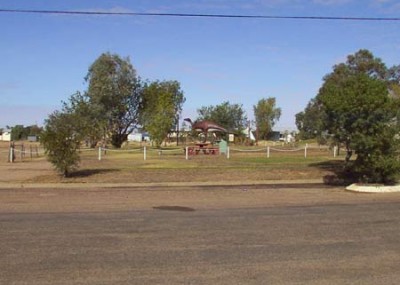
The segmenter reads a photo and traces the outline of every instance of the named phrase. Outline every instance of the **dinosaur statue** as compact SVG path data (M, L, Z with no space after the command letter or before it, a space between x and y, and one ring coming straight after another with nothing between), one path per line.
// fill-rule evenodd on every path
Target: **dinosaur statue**
M184 121L189 122L191 125L193 130L203 133L205 136L205 140L207 137L208 132L225 132L226 134L227 130L226 129L213 122L207 121L197 121L193 123L191 119L189 118L185 118Z

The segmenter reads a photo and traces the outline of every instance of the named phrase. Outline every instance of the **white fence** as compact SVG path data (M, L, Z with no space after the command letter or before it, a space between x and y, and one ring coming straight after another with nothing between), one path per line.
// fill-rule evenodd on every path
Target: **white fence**
M155 154L154 153L158 154L158 156L160 156L173 153L174 154L184 154L184 149L182 148L170 149L159 149L149 148L145 146L144 147L135 149L118 149L120 150L100 147L98 149L98 160L101 161L103 157L103 156L107 154L107 152L116 153L142 153L143 157L143 160L147 160L148 154L151 153Z
M268 146L264 148L253 149L249 149L231 148L228 152L228 157L229 159L231 153L233 152L244 153L254 153L265 154L267 158L271 158L273 152L282 153L297 153L295 152L303 153L305 159L308 155L309 157L309 152L310 150L314 150L330 152L333 157L337 157L338 153L338 148L335 146L332 150L328 147L322 147L320 146L316 147L312 147L306 144L304 147L292 148L280 148L272 147Z
M274 157L275 155L280 156L285 153L289 154L293 154L297 153L306 158L310 156L314 156L316 150L323 152L328 156L335 157L338 155L338 147L331 149L327 147L306 146L295 148L273 147L269 146L261 148L250 148L228 147L224 153L219 153L219 151L207 154L207 157L225 157L229 159L233 157L241 157L253 154L261 157L263 156L267 158ZM150 158L164 158L166 159L172 157L186 159L184 160L194 159L197 157L206 157L205 152L200 151L193 155L189 150L189 146L183 147L161 149L143 146L145 147L126 149L113 149L100 147L97 149L80 149L79 152L84 153L90 152L97 153L97 158L100 162L106 154L129 154L136 155L136 157L145 161ZM23 160L28 158L32 159L36 157L43 156L45 153L42 147L36 146L31 146L25 147L22 145L17 145L13 147L10 146L8 150L0 150L0 156L7 160L9 162L13 162L16 160Z
M304 147L294 148L282 148L272 147L268 146L263 148L249 148L247 149L231 147L227 147L227 151L223 154L229 160L235 153L250 154L260 154L264 155L269 159L274 153L294 153L298 152L303 154L304 158L310 157L310 151L325 151L325 153L330 153L329 156L337 157L338 153L338 148L329 149L328 147L313 147L306 145ZM98 160L101 161L103 157L107 152L122 153L141 153L143 160L147 160L149 154L157 153L159 157L166 156L172 154L175 156L180 154L184 155L185 159L188 160L195 157L204 155L202 151L198 152L195 156L189 151L190 147L187 146L183 148L167 149L158 149L150 148L145 146L140 148L134 149L125 149L127 150L120 149L118 150L114 149L102 148L98 148ZM222 156L222 153L217 152L218 156ZM208 156L214 156L209 154Z

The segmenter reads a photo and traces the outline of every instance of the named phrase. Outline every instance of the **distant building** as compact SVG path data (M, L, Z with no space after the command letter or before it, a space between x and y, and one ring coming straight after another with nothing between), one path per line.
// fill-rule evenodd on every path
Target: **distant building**
M31 142L37 142L38 140L38 136L34 135L29 135L27 138L28 141Z
M5 130L7 131L3 131L0 135L0 141L11 141L11 131L9 130Z
M278 131L271 131L268 135L268 140L273 141L279 141L281 137L281 133Z
M128 135L128 141L139 142L146 141L150 141L149 134L145 132L143 133L137 132L139 133L133 133Z
M291 134L285 134L284 137L284 142L287 143L291 143L295 142L295 137Z
M291 143L295 142L295 138L293 134L285 132L286 133L284 133L277 131L271 131L268 136L268 140L273 141L279 141L287 143Z

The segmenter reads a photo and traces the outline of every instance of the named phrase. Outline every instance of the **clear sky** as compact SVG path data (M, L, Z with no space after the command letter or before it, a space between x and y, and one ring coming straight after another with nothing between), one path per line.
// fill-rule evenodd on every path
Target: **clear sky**
M282 108L282 116L275 129L282 130L295 130L295 114L303 110L309 100L315 96L322 83L323 76L330 72L333 65L344 61L347 55L352 54L361 49L367 49L380 58L389 66L400 64L400 21L340 21L318 20L202 18L141 16L92 16L0 13L0 107L0 127L19 124L27 125L36 124L42 125L48 114L61 107L61 101L66 99L76 91L84 91L86 87L84 79L90 64L103 52L116 53L124 57L129 56L137 72L143 79L176 80L180 82L186 98L182 116L196 118L196 110L202 106L216 105L226 101L242 104L249 118L253 118L253 107L260 98L276 97L278 107ZM396 0L186 0L34 0L0 0L0 9L24 9L117 12L221 14L285 16L361 17L400 17L400 1Z

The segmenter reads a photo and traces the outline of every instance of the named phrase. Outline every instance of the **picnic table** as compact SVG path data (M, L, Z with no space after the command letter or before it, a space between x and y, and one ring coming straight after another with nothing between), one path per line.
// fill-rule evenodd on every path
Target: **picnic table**
M194 145L196 146L189 146L188 149L188 154L191 155L197 155L201 153L207 155L212 154L210 155L215 155L219 153L219 148L217 147L209 146L209 144L207 143L198 143Z

